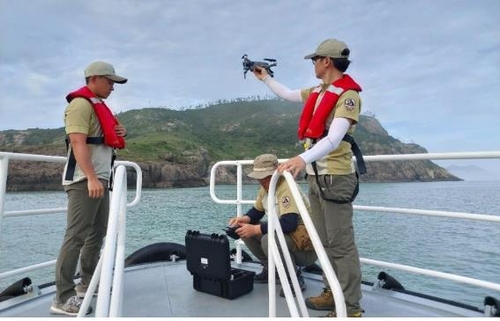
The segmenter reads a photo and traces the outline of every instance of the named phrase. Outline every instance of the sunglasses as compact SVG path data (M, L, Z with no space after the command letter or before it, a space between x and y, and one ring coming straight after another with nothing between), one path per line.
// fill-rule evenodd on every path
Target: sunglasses
M317 64L316 63L316 60L321 59L327 58L323 56L315 56L311 58L313 65Z

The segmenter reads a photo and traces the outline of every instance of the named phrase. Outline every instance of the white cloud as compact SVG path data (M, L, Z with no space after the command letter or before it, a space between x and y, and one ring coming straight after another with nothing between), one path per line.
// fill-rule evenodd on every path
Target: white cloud
M127 85L117 86L108 103L117 111L153 106L184 107L204 102L256 95L269 95L270 91L250 74L244 80L240 58L246 52L255 61L267 57L278 59L278 66L274 68L277 80L294 89L317 84L310 61L303 61L303 56L313 51L320 41L334 36L349 43L353 63L348 72L362 84L363 109L374 113L391 135L403 140L418 143L430 151L485 150L498 149L500 101L500 2L495 0L346 1L319 0L315 1L229 1L204 0L179 2L151 0L62 1L0 0L0 129L49 128L61 127L66 93L83 85L83 68L93 60L105 60L113 63L117 72L129 78Z

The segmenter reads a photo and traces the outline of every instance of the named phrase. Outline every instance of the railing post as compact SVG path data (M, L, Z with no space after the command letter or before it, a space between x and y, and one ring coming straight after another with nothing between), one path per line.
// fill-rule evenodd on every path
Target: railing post
M123 288L125 253L126 229L127 190L127 178L125 173L120 198L120 205L118 227L118 234L116 256L113 280L113 290L111 296L110 312L109 317L122 317Z
M242 204L241 202L243 197L242 196L242 175L243 171L242 168L242 164L238 162L237 165L237 217L241 217L242 215ZM242 262L242 251L241 246L242 248L242 242L237 242L235 243L236 247L236 262L239 266Z
M5 203L6 185L8 174L8 168L9 158L0 156L0 238L2 237L1 236L2 223L5 210L4 212L5 207L4 206Z
M99 295L97 299L95 317L109 317L110 297L111 281L115 262L117 233L120 207L121 202L120 193L123 192L123 180L126 179L126 171L124 165L119 165L116 170L114 185L116 186L110 197L110 204L108 226L105 241L104 249L102 255L103 263L99 286L99 293L108 294L106 295Z

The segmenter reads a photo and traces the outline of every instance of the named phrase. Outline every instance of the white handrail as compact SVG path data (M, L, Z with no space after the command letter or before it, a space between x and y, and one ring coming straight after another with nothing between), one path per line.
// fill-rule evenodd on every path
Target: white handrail
M338 317L347 317L346 307L343 292L333 269L312 221L293 177L287 170L283 174L291 191L298 208L299 212L310 237L314 248L334 296L334 300ZM276 229L281 245L293 284L304 317L308 317L307 309L305 305L295 271L279 222L276 210L275 190L280 174L276 171L272 177L269 185L268 198L268 214L269 218L268 225L268 232L269 244L273 245L275 252L272 254L281 261L274 239L274 229ZM291 291L287 281L282 283L289 308L292 313L291 304L288 299L293 300ZM277 269L281 280L285 272ZM270 290L270 297L274 297L275 295ZM275 310L271 308L271 302L270 301L270 313ZM273 284L270 280L268 284ZM270 276L275 273L269 273ZM286 280L286 274L283 279ZM271 317L276 316L270 314Z
M33 161L42 162L64 163L66 161L66 157L60 156L52 156L32 154L28 154L5 152L0 152L0 237L1 235L2 221L4 217L14 217L35 215L59 213L67 211L67 207L59 208L51 208L28 210L4 211L5 205L6 183L7 181L9 160ZM136 186L134 199L129 203L125 205L130 208L137 205L140 201L142 189L142 170L138 164L128 161L116 161L114 166L120 166L120 165L133 168L136 174ZM0 273L0 280L8 277L43 268L50 266L55 265L56 260L53 260L39 263L18 269Z
M419 268L411 266L399 264L377 260L365 258L360 258L361 262L372 265L391 268L408 272L436 277L439 278L450 280L462 283L473 285L484 288L491 289L496 291L500 291L500 284L495 283L486 281L478 280L473 278L456 275L454 274L441 272L427 269Z
M500 151L480 151L478 152L458 152L436 153L405 154L391 155L372 155L364 156L365 162L378 161L424 160L484 159L500 159ZM422 210L418 209L398 208L369 206L353 205L355 210L363 211L386 212L405 214L422 215L441 217L446 217L495 222L500 222L500 217L486 214L476 214L446 211ZM422 274L469 284L485 288L497 290L500 285L495 283L432 270L428 270L399 264L386 262L363 258L359 259L366 264L383 266L415 273ZM253 204L255 200L244 200L240 198L236 200L219 199L215 194L215 172L219 166L236 165L240 166L253 164L253 160L239 160L237 161L227 161L217 162L212 168L210 183L210 193L212 198L216 203L225 204L235 204L239 206L242 204ZM288 159L279 159L280 164ZM241 247L241 243L236 243L237 247ZM274 270L274 262L272 262L272 267ZM310 236L312 232L308 229ZM269 268L271 270L271 259ZM270 301L274 298L270 297ZM238 185L240 181L238 178Z
M457 152L435 153L426 153L406 154L384 155L369 155L362 157L366 162L377 161L389 161L412 160L441 160L464 159L495 159L500 158L500 151L479 151L477 152ZM354 162L356 160L354 156L353 158Z
M285 299L292 317L295 318L299 317L299 313L295 302L292 297L290 286L288 283L285 270L275 238L275 232L277 233L280 241L281 248L287 264L287 268L290 274L290 279L294 280L296 284L297 277L295 273L295 268L292 264L286 241L284 241L283 234L281 227L277 219L276 206L274 200L274 196L279 175L275 172L272 177L269 185L268 196L268 202L267 206L268 210L268 257L268 274L269 296L269 317L276 317L276 296L275 267L277 268L278 274L283 288L285 292ZM305 316L308 316L307 310L305 310ZM304 300L300 296L298 300ZM300 288L298 292L301 296Z
M113 277L113 272L117 258L117 242L119 226L119 220L124 221L126 208L126 193L127 189L126 184L127 180L125 166L119 165L116 170L114 190L111 196L108 225L102 258L103 262L99 286L99 293L96 304L95 317L108 317L112 311L115 315L120 313L117 309L121 304L120 302L116 303L116 300L120 301L120 297L114 299L113 311L110 310L110 298L109 294L111 290L111 285ZM115 276L120 283L123 276L123 264L120 271L115 270ZM122 295L116 293L122 289L114 289L112 296ZM80 310L83 314L86 310L85 306ZM125 198L125 204L123 201ZM90 292L88 295L92 295Z
M24 274L24 273L43 268L51 266L56 264L56 260L50 260L52 261L48 261L41 263L25 267L9 271L1 273L0 274L0 279L6 278L9 277L20 274Z
M495 222L500 222L500 216L487 215L483 214L474 214L458 212L427 210L413 209L403 208L381 207L371 206L353 205L354 209L362 211L384 212L388 212L404 214L409 214L430 216L445 217L459 218L473 220Z
M116 170L114 189L111 195L108 225L104 248L80 309L78 316L83 318L89 306L94 292L99 283L99 288L96 306L95 317L119 317L122 313L123 289L123 284L125 253L127 194L127 183L126 170L124 165L119 165ZM113 286L113 290L111 294L111 283Z
M28 154L5 152L0 152L0 233L1 231L2 221L3 217L23 216L34 215L57 213L63 212L67 210L67 207L59 208L52 208L29 210L8 211L4 211L5 194L9 160L31 161L44 162L63 163L66 161L66 157L60 156L52 156L32 154ZM129 207L136 206L140 200L142 187L142 170L138 164L128 161L116 161L114 166L122 165L133 168L136 174L136 192L133 200L126 205Z
M118 234L116 256L113 279L113 291L111 295L111 303L109 317L122 317L123 285L125 262L125 254L126 232L126 224L127 192L126 175L123 185L124 193L119 194L121 203L119 215L118 230Z

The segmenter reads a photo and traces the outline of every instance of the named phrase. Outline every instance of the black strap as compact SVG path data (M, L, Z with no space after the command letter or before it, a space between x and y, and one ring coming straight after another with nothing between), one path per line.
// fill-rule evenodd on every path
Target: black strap
M109 190L112 191L113 189L114 171L114 164L116 157L115 150L113 150L113 153L111 161L111 170L110 177L108 185Z
M358 169L360 175L364 174L367 172L365 163L363 157L362 153L359 147L352 136L347 134L341 139L351 144L351 149L356 158L356 162Z
M355 172L356 176L356 186L349 200L337 200L329 198L325 195L323 191L319 182L319 177L316 162L312 162L311 164L313 168L315 174L315 178L318 186L318 189L323 199L339 204L344 204L353 202L359 192L359 175L357 171Z
M318 188L323 199L339 204L344 204L353 202L359 192L359 175L365 174L367 172L365 163L360 149L354 139L351 135L345 134L342 140L347 142L351 144L351 149L356 158L357 167L356 174L356 180L357 178L356 186L350 199L343 201L332 199L327 198L324 194L319 181L319 176L316 161L312 162L311 164L313 168ZM317 143L315 139L313 143ZM359 169L359 174L357 173Z
M68 164L65 177L65 180L72 181L74 176L74 174L76 167L76 159L74 155L73 151L72 149L68 157ZM105 143L104 142L104 137L87 137L86 142L88 144L93 144L97 145ZM66 150L70 149L69 148L69 143L70 143L68 138L65 139L66 146Z

